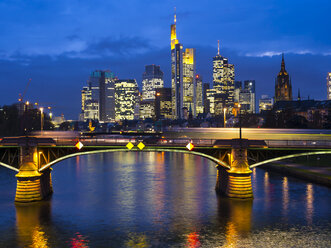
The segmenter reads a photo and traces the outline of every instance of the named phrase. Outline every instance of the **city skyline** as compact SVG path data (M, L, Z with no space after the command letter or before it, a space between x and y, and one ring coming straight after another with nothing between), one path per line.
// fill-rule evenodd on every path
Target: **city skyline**
M142 12L149 13L145 20L133 20L136 14L126 20L106 18L110 22L108 31L101 35L100 28L95 26L106 14L102 12L91 26L85 22L96 15L88 11L89 4L84 2L79 7L75 5L66 5L60 1L59 3L34 3L30 5L15 6L20 17L14 20L9 16L14 7L9 3L2 3L3 9L8 11L1 16L2 24L6 24L1 42L0 61L1 65L0 82L4 89L0 92L1 105L10 104L18 100L18 93L22 93L29 78L33 78L26 95L26 99L52 105L56 115L64 113L67 118L77 119L80 107L80 91L91 71L109 69L120 78L135 78L140 86L145 65L152 64L160 65L164 75L165 87L171 87L170 78L169 26L173 19L173 6L177 5L177 30L179 40L187 47L196 47L197 73L201 74L205 82L212 83L212 59L217 51L217 39L221 42L221 54L230 59L236 68L236 80L256 80L257 100L263 94L274 95L274 79L279 70L279 64L281 60L281 53L285 52L286 66L292 77L293 93L294 100L299 87L302 98L326 99L326 83L325 78L330 68L330 34L326 33L327 22L323 23L323 1L320 1L320 6L296 5L292 2L287 5L286 11L281 8L285 3L271 3L262 6L260 1L256 1L250 5L243 3L240 9L234 7L234 3L224 3L217 5L215 1L198 9L197 3L188 4L171 1L156 4L151 2ZM298 10L299 14L309 9L315 18L313 22L306 20L297 23L291 14ZM240 28L237 23L246 22L243 28L251 25L250 32L246 31L236 35ZM132 7L127 9L128 13L133 13L132 8L141 6L135 1L131 1ZM225 15L218 19L216 12L221 9L225 9ZM260 11L256 20L251 12L255 8ZM265 31L262 19L267 22L271 31ZM87 12L86 20L77 20L78 16ZM64 28L64 24L71 19L76 19L74 23ZM117 3L112 5L114 11L122 6ZM156 15L158 17L152 23L148 19ZM111 28L116 31L116 35L110 36ZM47 16L42 12L49 13L52 9L54 14ZM275 22L285 16L287 21ZM222 31L217 30L218 25L224 25ZM314 23L319 23L319 28L313 28ZM31 25L25 30L21 30L24 25ZM309 32L303 31L304 27L312 30ZM58 39L52 39L54 34L58 35ZM278 13L278 18L272 10ZM58 16L57 23L53 22ZM315 88L309 88L313 84ZM62 96L60 101L58 95ZM293 31L290 36L289 31Z

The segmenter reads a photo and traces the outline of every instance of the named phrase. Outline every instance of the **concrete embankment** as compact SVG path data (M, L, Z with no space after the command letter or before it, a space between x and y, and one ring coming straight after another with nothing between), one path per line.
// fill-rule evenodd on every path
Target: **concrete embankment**
M329 167L324 167L306 166L298 164L286 163L273 163L267 165L261 166L263 169L278 172L282 174L291 176L305 180L310 182L315 183L329 187L331 187L331 168Z

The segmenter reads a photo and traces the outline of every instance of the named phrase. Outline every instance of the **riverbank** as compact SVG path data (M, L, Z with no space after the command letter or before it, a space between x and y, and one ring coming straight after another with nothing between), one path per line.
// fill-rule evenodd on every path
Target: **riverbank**
M293 163L284 163L286 162L280 163L274 163L262 166L261 167L266 170L274 171L291 176L315 183L319 184L324 186L331 187L331 167L321 167L304 165Z

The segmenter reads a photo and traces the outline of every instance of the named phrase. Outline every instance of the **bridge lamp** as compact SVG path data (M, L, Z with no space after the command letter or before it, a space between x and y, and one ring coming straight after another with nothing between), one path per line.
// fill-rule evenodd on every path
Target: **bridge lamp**
M79 141L78 141L75 146L78 150L82 149L83 145L84 147L83 143L82 143Z
M226 126L226 114L227 108L224 108L224 129Z
M43 110L44 110L41 106L40 110L41 116L41 133L43 130Z
M194 146L193 143L192 144L191 142L187 144L186 147L189 151L193 150Z

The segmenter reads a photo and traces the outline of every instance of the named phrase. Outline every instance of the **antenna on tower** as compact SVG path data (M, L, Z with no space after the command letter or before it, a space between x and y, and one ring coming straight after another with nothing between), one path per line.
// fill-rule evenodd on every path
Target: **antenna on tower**
M176 7L174 7L174 22L176 25Z
M220 54L219 50L220 52L219 43L219 39L218 42L218 55Z

